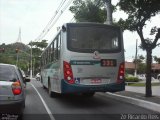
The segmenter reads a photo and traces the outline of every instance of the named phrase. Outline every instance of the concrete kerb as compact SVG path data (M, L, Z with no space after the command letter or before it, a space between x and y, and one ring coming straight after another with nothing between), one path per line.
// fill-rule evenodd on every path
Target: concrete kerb
M129 103L143 107L149 109L160 113L160 104L155 103L143 100L141 100L139 99L126 96L124 96L112 93L108 92L106 92L109 96L115 99L123 101Z

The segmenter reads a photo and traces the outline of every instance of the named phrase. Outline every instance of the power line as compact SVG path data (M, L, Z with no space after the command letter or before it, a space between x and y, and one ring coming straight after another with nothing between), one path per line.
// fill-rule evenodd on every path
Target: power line
M61 8L64 4L66 0L62 0L54 14L50 21L49 21L41 33L35 40L36 41L38 41L39 37L40 39L42 35L47 31L49 26L53 21Z
M57 18L54 22L49 29L51 29L55 24L60 17L69 6L72 2L74 0L69 0L71 1L67 1L69 2L65 5L67 6L63 6L65 7L61 10L61 12Z
M56 14L54 15L50 21L52 21L48 23L50 24L47 24L48 26L44 28L47 28L42 31L42 35L41 33L36 40L39 41L39 40L44 38L52 28L58 20L60 17L69 6L73 1L74 0L69 0L65 6L64 7L63 9L62 6L63 8L63 6L66 0L65 0L61 2L57 10L56 9ZM60 14L59 12L61 8L62 8L62 10L61 10Z

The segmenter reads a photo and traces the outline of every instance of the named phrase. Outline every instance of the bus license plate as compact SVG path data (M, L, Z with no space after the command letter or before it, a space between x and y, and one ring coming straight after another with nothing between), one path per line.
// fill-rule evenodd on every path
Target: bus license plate
M93 84L97 84L102 83L102 79L96 78L95 79L91 79L91 83Z
M115 59L101 59L101 66L104 67L114 67L118 64L117 63Z

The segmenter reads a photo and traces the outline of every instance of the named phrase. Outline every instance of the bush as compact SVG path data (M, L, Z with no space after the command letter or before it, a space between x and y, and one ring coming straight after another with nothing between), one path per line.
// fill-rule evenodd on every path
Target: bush
M125 80L125 82L138 82L140 80L136 77L126 77Z

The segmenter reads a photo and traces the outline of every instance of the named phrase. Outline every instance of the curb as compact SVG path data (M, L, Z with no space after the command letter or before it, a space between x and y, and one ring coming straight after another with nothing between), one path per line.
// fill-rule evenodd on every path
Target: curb
M106 92L110 98L111 97L114 98L114 99L123 101L129 103L139 106L141 106L141 107L149 109L160 113L160 104L155 103L143 100L139 99L126 96L118 95L113 93L107 92Z

